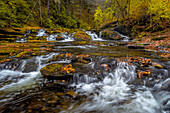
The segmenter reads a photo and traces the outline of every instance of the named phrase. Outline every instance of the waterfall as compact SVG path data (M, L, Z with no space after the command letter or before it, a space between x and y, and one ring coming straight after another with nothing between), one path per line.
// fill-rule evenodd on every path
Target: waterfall
M58 34L56 35L51 35L46 38L47 41L56 41L56 36L57 38Z
M81 112L86 113L90 112L109 113L157 113L161 113L161 108L159 104L155 99L151 92L145 87L138 87L137 88L136 91L133 91L136 87L131 85L126 84L130 81L134 80L136 76L135 73L135 67L129 65L123 62L118 64L117 68L113 71L100 82L89 82L94 80L86 77L85 77L83 81L84 82L80 82L77 84L72 84L73 87L76 87L76 91L82 94L87 96L87 101L75 107L71 107L67 110L60 112L63 113L68 113L66 112L73 113L79 113ZM81 79L83 78L78 78Z
M44 33L47 31L43 29L41 29L37 32L39 33L35 36L47 36L49 34Z
M116 31L115 31L118 35L124 38L122 41L128 42L130 38L130 37L124 35L119 33Z
M101 41L102 39L103 38L99 37L98 36L94 31L92 34L92 31L86 31L87 34L91 36L91 39L95 41L96 40L97 41Z
M11 92L22 90L27 90L25 89L33 88L40 82L39 79L41 76L40 69L45 66L49 64L45 63L50 59L58 53L53 53L46 55L42 56L38 56L30 59L22 60L20 65L18 68L17 66L13 68L17 68L17 70L15 69L4 69L0 71L0 103L5 101L3 97L3 96L7 96L5 95L2 96L1 93L6 94L10 93ZM36 66L30 68L35 68L34 71L28 72L24 72L24 70L29 63L30 62L34 62Z

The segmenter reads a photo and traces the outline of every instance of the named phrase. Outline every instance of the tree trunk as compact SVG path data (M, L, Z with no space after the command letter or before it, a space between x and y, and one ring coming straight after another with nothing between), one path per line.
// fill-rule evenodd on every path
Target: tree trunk
M81 0L81 5L80 10L79 21L81 19L82 9L83 1Z
M39 5L40 15L41 27L42 25L42 17L41 4L41 0L39 0Z
M48 10L47 14L47 18L50 18L50 0L48 0L48 4L47 9L48 7L47 12Z
M58 1L58 5L59 15L61 12L60 1L60 0Z
M38 1L35 1L35 3L31 11L27 17L25 21L26 23L29 17L33 11L37 3L36 2Z
M152 12L150 12L150 28L152 25ZM151 8L152 6L152 0L151 1Z
M67 15L68 17L68 13L69 1L67 0Z
M128 11L128 19L130 16L130 4L131 0L127 1L129 2L128 5L129 5L128 8L129 6Z

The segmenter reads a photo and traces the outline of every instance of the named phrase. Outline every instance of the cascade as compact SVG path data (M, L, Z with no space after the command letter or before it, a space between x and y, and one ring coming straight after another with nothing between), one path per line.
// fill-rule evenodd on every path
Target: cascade
M128 85L128 82L135 79L136 75L135 74L135 67L127 65L127 64L123 62L118 64L117 68L113 71L100 82L94 82L93 83L94 79L86 76L82 82L82 78L75 78L81 80L75 80L80 82L72 84L72 87L76 87L76 91L82 94L87 96L87 100L86 102L81 104L74 108L72 106L67 110L60 112L63 113L71 112L69 113L91 112L110 113L127 113L131 112L136 113L140 113L144 112L149 113L159 113L161 108L159 104L155 99L149 90L145 87L138 87L134 93L133 90L136 87L132 85Z
M116 31L115 31L117 34L124 38L122 41L128 42L130 38L130 37L124 35L119 33Z
M41 29L37 32L39 33L35 36L47 36L49 34L44 33L47 31L43 29Z
M87 34L91 36L91 39L95 41L96 40L97 41L98 40L99 41L103 39L101 37L97 37L99 36L94 32L90 31L86 31Z

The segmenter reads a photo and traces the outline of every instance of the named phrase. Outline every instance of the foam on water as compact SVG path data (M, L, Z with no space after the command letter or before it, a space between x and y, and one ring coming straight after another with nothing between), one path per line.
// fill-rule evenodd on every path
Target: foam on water
M56 41L56 37L59 35L51 35L47 37L46 40L49 41Z
M20 69L18 71L10 70L1 70L0 73L0 80L1 84L0 85L0 92L7 93L14 91L17 91L23 89L31 88L35 86L35 84L39 81L39 77L41 77L40 69L45 66L49 64L45 63L50 59L54 57L53 56L57 55L59 53L52 53L50 54L41 56L37 56L36 58L31 59L27 59L22 61ZM38 65L36 71L31 72L27 73L24 73L23 71L26 64L27 66L27 62L31 61L29 60L34 60L34 62ZM3 101L2 99L1 101Z
M141 87L143 86L136 88L136 87L132 85L128 85L127 83L132 80L136 77L135 72L135 67L133 66L129 66L125 63L119 63L117 68L113 71L107 76L105 77L103 81L95 83L88 83L90 82L84 83L72 84L72 86L76 87L78 93L79 91L81 95L85 95L89 98L86 102L75 107L71 106L68 110L61 112L64 113L68 112L71 113L87 113L91 112L106 113L161 113L161 107L157 101L155 99L150 91L145 87ZM133 88L134 89L136 90L134 92Z
M32 84L34 84L35 80L33 79L36 79L37 76L40 76L40 74L41 73L37 72L24 73L17 71L3 70L4 71L0 71L1 80L7 78L9 82L10 81L14 81L12 83L5 85L4 86L0 88L0 91L6 91L4 92L9 91L7 92L12 91L13 91L21 89L21 88L29 86L30 87L29 85ZM17 78L19 79L14 79Z
M58 41L59 42L67 42L74 41L73 35L66 33L62 33L61 36L64 37L64 40Z
M47 31L43 29L41 29L37 32L39 33L35 36L47 36L47 34L45 32Z

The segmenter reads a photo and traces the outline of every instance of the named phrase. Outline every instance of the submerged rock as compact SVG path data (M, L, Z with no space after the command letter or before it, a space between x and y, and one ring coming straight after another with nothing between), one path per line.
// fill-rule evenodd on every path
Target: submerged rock
M38 66L37 65L35 62L28 62L25 66L23 72L27 73L30 72L36 71Z

